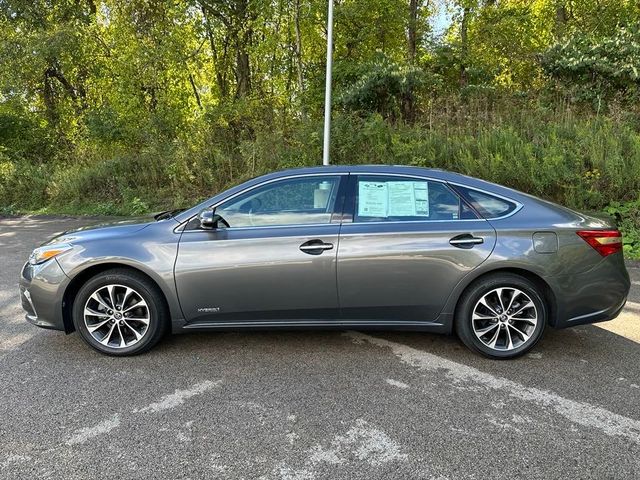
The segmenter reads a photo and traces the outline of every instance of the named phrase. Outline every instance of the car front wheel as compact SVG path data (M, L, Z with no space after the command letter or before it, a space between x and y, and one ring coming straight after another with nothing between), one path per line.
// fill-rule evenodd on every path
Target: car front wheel
M82 337L91 347L105 354L120 356L139 354L149 349L157 343L165 332L168 321L168 314L162 294L156 285L143 275L127 269L113 269L99 274L89 280L79 291L74 302L73 311L73 319L75 327Z
M541 293L536 285L524 277L507 273L483 277L469 286L462 296L456 312L455 325L459 337L469 348L491 358L505 359L517 357L529 351L541 338L547 322L547 309Z

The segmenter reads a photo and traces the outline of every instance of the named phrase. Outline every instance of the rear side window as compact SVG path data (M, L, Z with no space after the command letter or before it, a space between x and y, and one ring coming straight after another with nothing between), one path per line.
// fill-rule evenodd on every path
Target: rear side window
M511 213L516 210L517 204L513 202L494 196L490 194L471 189L465 187L457 186L456 188L475 209L485 218L495 218L502 217Z
M454 220L476 218L472 210L463 202L459 196L443 183L415 178L408 177L358 176L355 192L355 222L416 221Z

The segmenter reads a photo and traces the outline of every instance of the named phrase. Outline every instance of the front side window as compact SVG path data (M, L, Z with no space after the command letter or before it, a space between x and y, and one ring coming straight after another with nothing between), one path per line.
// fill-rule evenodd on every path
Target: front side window
M230 228L239 227L254 227L317 224L326 224L330 223L335 204L340 176L313 176L295 178L276 181L253 189L234 198L222 204L216 208L215 212L228 222Z
M468 219L477 218L468 206L447 186L439 182L405 177L358 176L356 189L355 222L405 221L427 221Z

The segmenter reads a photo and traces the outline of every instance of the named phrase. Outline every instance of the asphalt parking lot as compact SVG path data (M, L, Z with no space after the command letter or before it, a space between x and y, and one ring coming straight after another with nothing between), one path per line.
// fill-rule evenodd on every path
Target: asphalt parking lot
M0 218L0 478L104 478L339 479L584 478L640 478L640 269L629 268L634 282L631 296L623 314L613 322L548 333L532 353L516 361L494 362L471 354L456 338L419 333L275 332L189 334L169 337L148 354L130 358L110 358L88 348L78 336L38 329L24 322L17 287L19 270L32 249L52 234L92 222L84 218Z

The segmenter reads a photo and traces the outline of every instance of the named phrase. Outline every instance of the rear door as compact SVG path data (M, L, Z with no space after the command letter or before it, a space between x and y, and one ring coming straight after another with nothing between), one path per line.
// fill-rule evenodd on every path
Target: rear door
M253 188L221 203L216 210L230 225L207 231L192 227L185 230L181 237L175 268L176 284L181 305L187 321L191 323L284 322L288 320L321 319L335 317L338 311L336 279L336 260L340 223L334 212L342 208L348 175L331 174L327 175L305 175L271 181Z
M446 183L424 178L399 175L351 175L345 209L345 216L341 231L337 272L341 316L345 318L414 321L433 321L437 318L454 286L489 256L495 244L496 233L487 221L478 217Z

